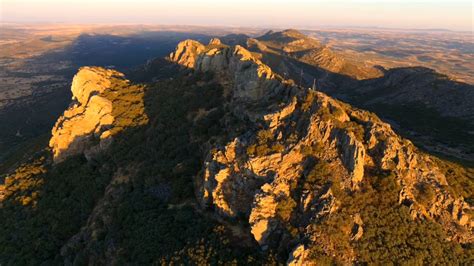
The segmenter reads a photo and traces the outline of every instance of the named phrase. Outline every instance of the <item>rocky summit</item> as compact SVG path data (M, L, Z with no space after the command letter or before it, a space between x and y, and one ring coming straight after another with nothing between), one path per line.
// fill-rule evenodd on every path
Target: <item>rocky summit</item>
M52 137L49 144L53 152L55 162L59 162L72 155L83 153L89 156L107 148L113 135L123 130L123 123L127 121L127 126L135 126L146 123L147 119L143 112L143 88L139 86L133 86L125 79L123 74L116 71L95 67L82 67L74 77L71 88L73 96L73 101L70 106L58 120L52 131Z
M398 203L407 206L412 220L429 219L445 225L445 229L452 239L465 243L474 241L472 231L474 222L469 214L474 209L461 198L450 193L445 175L431 158L419 151L411 142L396 135L389 125L383 122L372 113L355 108L333 99L322 93L302 88L286 83L246 49L238 46L232 47L215 48L196 55L194 68L198 70L220 72L233 84L234 112L257 124L260 131L251 130L233 139L229 143L214 148L205 161L203 176L197 178L197 193L202 207L214 209L220 216L233 218L242 217L249 223L251 233L262 248L283 243L275 240L290 237L283 234L286 228L298 225L300 242L294 251L311 249L320 244L314 226L317 222L337 214L343 200L339 199L341 190L347 193L359 193L379 175L391 176L399 187ZM346 233L347 241L363 237L363 220L358 213L353 213L352 227L361 227L356 233ZM326 180L316 187L307 187L314 170L324 168L329 172L315 174ZM432 194L427 201L420 198L420 190L430 190ZM250 99L257 102L257 106L248 104ZM331 256L340 255L336 251Z
M325 70L344 72L348 65L335 57L318 55L330 53L320 43L296 31L290 30L277 33L269 32L258 39L249 39L247 44L228 45L216 37L207 44L192 40L182 41L166 59L169 64L179 66L173 75L143 84L134 84L117 71L94 67L82 67L72 81L73 101L54 126L49 146L6 176L1 199L0 264L107 264L286 264L290 265L373 264L471 264L473 260L473 187L471 170L421 151L409 140L399 135L375 114L331 97L321 91L301 86L267 63L285 54L303 61L316 58Z

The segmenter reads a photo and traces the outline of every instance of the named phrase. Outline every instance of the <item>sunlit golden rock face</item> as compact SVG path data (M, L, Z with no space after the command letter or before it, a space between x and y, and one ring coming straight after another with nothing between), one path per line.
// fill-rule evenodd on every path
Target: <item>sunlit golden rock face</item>
M207 47L198 42L187 40L182 42L177 46L176 51L169 56L169 60L181 65L204 72L208 71L218 73L228 79L233 80L232 94L235 100L248 101L259 101L271 91L278 91L282 89L284 81L267 66L249 51L243 47L238 45L231 47L222 44L217 39L213 39Z
M70 156L85 153L86 156L90 156L97 152L106 148L110 144L112 136L126 128L146 123L147 119L144 113L143 96L143 87L133 85L125 79L123 74L114 70L109 70L97 67L82 67L74 77L71 88L73 95L73 102L70 106L58 120L52 131L52 137L49 144L52 149L55 162L59 162Z
M209 42L209 45L220 45L222 44L220 39L216 38L212 38Z
M5 187L4 185L0 185L0 202L2 202L5 196Z
M195 64L195 69L201 71L208 71L220 73L228 75L230 79L234 81L233 94L234 99L239 99L245 101L256 101L261 100L264 95L269 91L275 89L280 83L275 82L276 74L273 73L269 67L264 64L250 52L241 46L238 45L234 47L228 47L214 48L206 52L199 55Z
M341 189L349 193L358 193L363 183L371 182L375 172L393 176L401 188L398 203L408 205L413 219L430 219L441 224L453 224L444 228L453 237L465 243L473 240L471 208L462 198L451 193L446 187L446 178L430 157L417 150L412 143L399 137L391 128L372 113L355 108L329 97L322 93L298 87L282 79L245 48L238 46L233 47L222 46L205 50L192 60L197 71L210 71L229 81L227 85L231 91L233 112L257 124L260 131L252 130L222 146L213 148L205 161L203 175L197 179L198 199L204 208L210 207L223 217L246 217L255 240L263 247L274 245L279 234L292 223L308 227L302 233L306 239L317 239L310 223L330 217L341 208ZM324 186L317 189L302 191L312 170L320 168L319 177L337 184L337 189L332 186ZM355 241L364 235L364 220L357 213L352 220L353 233L349 228L346 233L348 241ZM434 196L424 203L417 195L420 184L427 184L434 192ZM294 258L304 258L304 247L295 250ZM351 250L347 259L352 260L355 255Z
M287 265L292 266L304 266L302 265L313 266L318 265L317 262L310 258L310 255L308 249L302 244L300 244L291 252L287 262Z
M193 40L186 40L179 43L174 52L169 55L169 59L174 62L185 67L193 68L196 60L196 55L204 51L205 50L205 46L197 41Z

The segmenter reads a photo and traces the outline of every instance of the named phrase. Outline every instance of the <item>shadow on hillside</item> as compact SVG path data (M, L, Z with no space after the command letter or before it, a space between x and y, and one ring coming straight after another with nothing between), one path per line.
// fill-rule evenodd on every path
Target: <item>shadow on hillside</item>
M71 157L49 169L40 182L31 182L31 190L41 195L37 203L36 211L9 198L4 204L9 204L8 212L1 213L8 217L6 239L13 232L19 231L21 235L6 246L21 247L22 255L15 258L14 262L33 261L63 263L62 259L72 261L84 257L99 261L107 254L116 254L121 260L145 264L165 258L170 260L175 252L195 248L205 239L205 245L218 251L214 256L224 261L245 257L244 249L251 247L255 257L260 256L254 242L235 241L237 246L248 245L242 249L229 248L229 241L224 242L223 237L228 233L216 232L218 224L206 214L195 210L196 203L194 193L193 178L200 173L206 154L206 147L213 145L220 140L228 141L222 122L225 111L222 86L215 82L211 73L192 74L184 69L178 78L149 83L142 96L144 100L144 112L149 119L146 125L126 127L123 131L116 134L110 147L100 155L88 161L82 156ZM110 218L103 222L93 220L92 210L102 198L106 200L111 213L101 214ZM15 214L20 212L31 217L18 228ZM93 224L94 232L85 231L85 235L77 234L84 224ZM37 253L34 249L35 245L27 245L33 241L39 246L48 246ZM99 230L103 236L98 239L90 236ZM127 253L121 253L113 248L127 249ZM120 180L107 187L111 179ZM61 250L65 243L72 244ZM64 227L57 224L69 222ZM175 67L172 63L163 67ZM104 252L98 254L97 247ZM27 179L20 178L19 183ZM203 110L205 114L198 116Z
M180 41L190 38L206 42L211 38L207 35L188 32L158 31L149 31L127 36L82 34L75 39L72 44L60 50L47 52L45 54L29 59L21 69L27 72L7 72L10 77L20 76L29 78L42 75L51 75L61 79L52 81L46 81L32 84L33 94L19 99L0 111L0 124L5 125L0 132L0 170L5 171L13 164L28 156L31 150L35 150L38 143L44 143L43 139L47 139L56 120L69 105L71 96L70 87L73 76L81 66L101 66L116 69L126 73L131 72L136 67L145 63L152 58L161 58L170 53Z

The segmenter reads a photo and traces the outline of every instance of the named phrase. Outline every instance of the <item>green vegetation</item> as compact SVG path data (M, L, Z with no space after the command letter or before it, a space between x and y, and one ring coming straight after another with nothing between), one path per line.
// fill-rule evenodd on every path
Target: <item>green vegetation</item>
M472 205L474 205L474 168L470 167L464 167L456 163L449 162L445 160L441 160L437 158L433 157L432 158L437 164L441 171L445 174L448 184L447 189L457 197L462 196L466 201Z
M361 261L371 264L376 263L397 263L410 265L433 264L460 264L467 263L469 250L464 251L459 244L449 242L441 226L429 220L413 220L410 215L408 207L398 204L398 194L399 188L393 176L375 178L375 182L367 190L351 199L353 206L364 206L359 211L364 223L364 233L361 240L355 244L359 252Z
M5 199L0 214L1 225L0 230L0 263L6 265L42 264L57 264L61 261L59 257L59 250L64 242L70 238L85 222L95 203L101 196L104 188L108 181L110 174L105 171L89 165L81 158L72 158L48 171L43 165L45 156L19 168L15 174L7 178Z
M399 264L406 265L441 264L467 264L472 259L473 251L469 246L462 247L457 243L448 241L447 235L439 224L427 219L412 219L407 206L399 203L399 196L400 188L394 174L383 174L371 175L369 170L358 191L352 191L341 187L341 179L331 171L330 164L317 158L321 151L317 144L311 147L304 147L302 151L308 158L309 167L303 183L298 185L297 194L301 191L325 191L329 185L338 206L337 210L328 216L322 218L319 223L315 221L311 226L318 237L312 240L310 255L312 259L320 261L322 265L331 265L335 263L341 263L346 260L356 260L362 264ZM416 199L422 204L429 204L434 194L433 189L427 184L420 184L417 188ZM363 231L362 238L353 240L354 217L359 214L363 222L362 227Z
M28 158L32 156L43 149L48 145L49 140L51 137L51 133L47 133L31 139L27 142L23 142L17 145L13 150L6 158L2 158L2 162L0 164L0 182L2 182L4 177L3 178L2 173L7 173L11 172L23 162Z
M115 214L111 227L94 250L86 250L83 256L88 257L97 252L104 254L108 243L119 240L116 244L120 245L120 250L114 257L121 264L168 264L172 262L177 263L212 264L227 262L258 262L265 258L249 247L233 246L229 238L231 234L223 226L218 224L213 220L197 212L192 205L186 205L170 208L170 204L161 202L149 194L145 194L139 190L135 190L127 195L120 204Z
M258 262L266 259L253 248L240 247L228 240L229 232L223 230L216 222L195 210L195 202L192 179L200 171L205 153L200 150L207 143L224 142L228 139L221 123L225 120L222 93L222 88L212 81L212 75L206 74L153 84L146 89L145 108L150 123L143 129L138 129L127 132L111 149L112 160L118 165L126 164L137 165L128 193L114 213L109 229L103 240L97 243L96 250L85 250L93 254L106 250L108 242L112 240L122 249L115 256L120 262L146 264L152 263L191 262L198 264L224 262ZM150 194L149 188L162 186L168 184L171 189L168 197Z
M285 197L284 199L279 201L276 212L277 214L283 221L288 222L294 209L297 205L295 201L290 197Z
M460 245L449 241L441 226L429 220L413 220L410 215L409 208L398 203L399 188L393 175L387 176L373 177L373 182L364 184L359 192L353 193L344 192L336 198L341 199L341 205L337 212L321 223L316 230L322 234L320 246L333 247L333 251L342 256L349 254L351 249L356 249L358 255L357 260L362 263L375 264L401 264L405 265L440 264L460 264L469 262L470 249L463 250ZM357 241L350 241L353 217L359 213L363 221L363 234L361 239ZM431 195L427 187L418 195L422 201L428 201ZM313 258L319 258L324 255L324 250L316 248L313 252Z
M418 183L415 188L415 198L417 202L425 206L428 206L431 202L434 196L434 190L431 185L423 182L424 183Z
M256 143L248 146L247 150L247 154L251 156L263 156L275 153L280 153L284 150L284 146L280 143L276 142L274 138L273 133L269 130L261 130L257 132L257 136Z

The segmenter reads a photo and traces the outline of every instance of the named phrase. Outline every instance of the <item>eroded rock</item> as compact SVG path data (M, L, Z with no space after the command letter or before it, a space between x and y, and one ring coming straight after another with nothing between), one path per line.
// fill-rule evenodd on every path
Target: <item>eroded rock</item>
M147 122L147 118L144 113L143 96L143 87L133 85L125 79L123 74L114 70L109 70L97 67L82 67L74 77L71 88L73 95L73 101L70 106L58 120L52 130L52 137L49 144L53 152L54 162L58 163L71 156L83 153L89 158L104 150L110 145L112 136L125 128L140 125Z
M192 68L194 67L197 54L199 54L205 50L205 46L198 42L193 40L186 40L179 43L175 51L169 55L169 59L174 62L185 67Z

